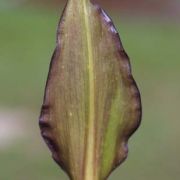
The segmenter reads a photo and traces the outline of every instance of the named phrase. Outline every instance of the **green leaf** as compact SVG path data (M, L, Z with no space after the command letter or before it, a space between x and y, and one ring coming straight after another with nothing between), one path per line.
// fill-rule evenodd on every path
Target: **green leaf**
M135 82L131 74L131 70L128 57L123 48L118 34L111 20L101 8L91 3L87 0L69 0L65 9L58 28L57 39L57 46L53 55L45 91L44 101L40 117L40 126L43 137L51 150L54 159L67 173L72 180L105 180L109 175L127 156L128 149L127 144L129 138L139 125L141 117L141 108L140 95Z

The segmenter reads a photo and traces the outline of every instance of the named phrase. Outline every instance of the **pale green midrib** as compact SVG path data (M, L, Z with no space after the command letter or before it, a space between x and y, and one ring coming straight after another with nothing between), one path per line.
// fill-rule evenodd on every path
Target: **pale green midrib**
M84 180L95 180L95 174L94 169L95 171L94 156L94 152L95 144L94 139L96 138L92 137L95 135L94 122L95 117L94 114L95 113L94 106L95 101L94 86L94 76L93 59L92 40L91 33L91 29L89 19L88 8L89 2L88 2L85 0L83 0L83 9L84 13L85 29L87 44L88 63L89 83L89 108L88 121L86 141L87 142L86 145L85 159L84 170L85 168L84 175Z

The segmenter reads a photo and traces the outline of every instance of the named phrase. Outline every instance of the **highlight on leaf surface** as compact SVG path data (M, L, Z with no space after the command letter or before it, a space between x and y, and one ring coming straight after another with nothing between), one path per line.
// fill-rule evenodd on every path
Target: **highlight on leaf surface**
M47 82L46 86L44 99L39 122L42 135L50 149L54 159L67 173L72 180L105 180L115 168L124 161L127 156L128 151L127 144L129 138L138 127L140 123L141 115L141 105L139 92L135 82L131 74L129 59L123 48L118 34L111 20L99 6L93 4L88 0L69 0L63 13L58 27L57 38L57 45L52 58Z

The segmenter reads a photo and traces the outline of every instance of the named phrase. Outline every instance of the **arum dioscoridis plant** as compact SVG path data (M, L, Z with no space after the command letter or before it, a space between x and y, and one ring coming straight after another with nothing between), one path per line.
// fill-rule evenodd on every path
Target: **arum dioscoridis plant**
M139 92L131 73L131 69L128 57L124 50L118 34L111 20L100 7L91 3L90 0L68 0L58 27L57 38L57 45L51 61L49 73L45 91L44 100L39 121L42 135L46 142L52 152L53 159L63 168L72 180L105 180L115 168L123 162L127 156L128 151L127 144L129 138L138 127L140 123L141 115L141 104Z

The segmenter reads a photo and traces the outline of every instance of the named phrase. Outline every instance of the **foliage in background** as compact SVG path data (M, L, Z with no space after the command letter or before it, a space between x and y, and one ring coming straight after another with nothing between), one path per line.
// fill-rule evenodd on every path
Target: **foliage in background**
M54 35L60 13L59 10L47 10L30 7L4 10L0 12L0 37L1 41L0 46L0 80L1 84L0 103L1 108L0 113L0 121L9 122L13 128L6 128L6 134L11 129L16 130L15 126L22 127L21 131L23 134L21 138L14 136L13 141L9 141L9 145L2 147L0 142L0 179L5 180L41 180L56 180L60 179L67 180L66 176L55 164L51 159L49 151L45 151L45 146L41 139L37 122L37 118L39 115L39 107L42 102L42 93L46 79L49 60L55 44ZM129 55L132 60L133 73L140 86L143 103L145 107L143 115L144 119L142 125L137 134L133 136L134 141L130 141L130 151L127 163L125 163L110 176L109 180L129 179L140 180L157 180L161 179L166 180L172 179L179 180L180 174L179 168L180 162L180 142L175 140L180 137L179 126L180 89L179 78L180 57L179 52L180 27L178 23L171 21L164 22L160 17L140 19L135 16L127 16L119 18L119 15L113 16L125 47L128 51ZM27 111L31 112L22 117L14 115L13 111L17 111L20 115ZM3 115L4 111L12 117L12 119L8 119ZM14 120L16 118L22 121L23 125ZM43 38L43 42L37 40Z

